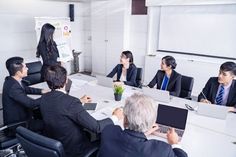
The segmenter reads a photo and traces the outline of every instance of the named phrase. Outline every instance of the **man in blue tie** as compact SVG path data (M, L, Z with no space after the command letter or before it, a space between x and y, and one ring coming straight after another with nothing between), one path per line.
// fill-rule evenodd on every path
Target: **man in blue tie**
M236 64L233 62L224 62L220 67L220 69L218 77L211 77L206 84L202 91L199 95L198 97L198 101L206 103L221 105L227 106L231 107L228 109L231 111L236 111L236 82L234 79L236 75Z

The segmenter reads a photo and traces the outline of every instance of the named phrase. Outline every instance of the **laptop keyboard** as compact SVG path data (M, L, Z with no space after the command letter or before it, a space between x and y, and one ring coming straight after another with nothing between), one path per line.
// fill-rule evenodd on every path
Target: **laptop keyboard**
M162 133L166 134L169 129L169 127L167 126L159 125L159 132ZM175 129L175 130L179 137L182 137L184 132L184 131L179 129Z

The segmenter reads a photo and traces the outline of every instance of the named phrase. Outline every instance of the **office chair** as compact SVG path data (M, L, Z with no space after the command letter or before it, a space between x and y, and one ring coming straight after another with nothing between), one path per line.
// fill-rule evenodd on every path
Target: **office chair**
M142 68L137 68L137 72L136 81L136 87L141 88L142 86L142 81L141 83L142 79Z
M14 132L15 132L15 129L19 126L25 126L27 125L25 121L17 123L14 123L9 125L5 125L4 127L3 123L0 127L0 156L2 156L6 157L10 156L14 154L16 154L20 151L18 147L19 147L19 143L14 133L13 132L10 136L8 133L9 129L10 130ZM2 107L0 110L2 113Z
M65 157L65 154L64 149L62 143L56 140L40 135L27 129L23 127L18 127L16 130L16 136L20 143L23 149L28 157ZM99 148L92 148L87 154L83 155L83 157L89 157Z
M26 63L26 65L28 68L28 76L27 76L23 79L26 84L27 85L31 85L36 84L44 81L41 81L41 71L42 65L41 61L37 61L35 62Z
M192 77L182 75L181 82L181 89L180 96L178 97L189 99L191 100L191 96L194 80L194 78Z

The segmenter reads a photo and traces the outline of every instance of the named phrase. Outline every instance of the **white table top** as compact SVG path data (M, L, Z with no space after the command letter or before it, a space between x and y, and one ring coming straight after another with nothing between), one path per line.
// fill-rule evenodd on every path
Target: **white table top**
M236 141L236 114L232 113L228 113L226 120L222 120L203 116L198 115L193 111L189 111L187 123L185 132L183 137L180 143L185 151L188 153L189 157L236 157L236 144L232 144ZM120 106L124 105L125 98L129 96L135 92L141 92L140 88L135 90L131 87L126 87L126 88L121 101L119 102L114 101L113 89L96 85L96 78L77 74L70 77L73 83L71 88L70 95L80 98L85 94L92 97L92 102L96 102L98 104L96 110L89 113L94 117L99 120L111 116L113 109ZM195 102L188 100L176 97L172 97L171 101L167 105L180 107L185 109L185 104L193 105ZM46 84L42 83L35 86L36 87L44 87L45 89ZM153 136L148 137L154 139L167 140Z

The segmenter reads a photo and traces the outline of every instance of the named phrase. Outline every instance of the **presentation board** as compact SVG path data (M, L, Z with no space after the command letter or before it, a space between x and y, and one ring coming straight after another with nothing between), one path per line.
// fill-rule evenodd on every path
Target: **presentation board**
M193 55L197 55L230 59L236 59L236 43L235 45L236 37L236 5L203 5L199 6L165 6L161 7L160 22L159 33L158 50L173 52L178 52Z

